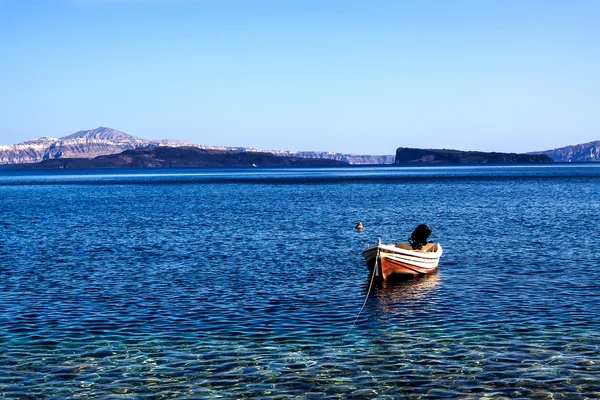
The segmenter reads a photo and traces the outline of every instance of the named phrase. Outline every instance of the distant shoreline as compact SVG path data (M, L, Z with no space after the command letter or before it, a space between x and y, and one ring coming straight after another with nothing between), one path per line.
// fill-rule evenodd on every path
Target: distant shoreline
M312 168L327 169L366 169L379 168L383 169L390 168L407 168L456 167L460 168L485 167L520 166L548 167L574 165L572 166L593 165L600 165L600 162L581 162L577 162L527 163L402 163L394 164L328 165L300 165L251 167L247 166L124 166L102 167L73 167L69 168L45 167L32 167L31 164L8 164L0 165L0 171L87 171L105 171L122 170L126 171L171 170L234 170L253 171L283 169L308 169Z

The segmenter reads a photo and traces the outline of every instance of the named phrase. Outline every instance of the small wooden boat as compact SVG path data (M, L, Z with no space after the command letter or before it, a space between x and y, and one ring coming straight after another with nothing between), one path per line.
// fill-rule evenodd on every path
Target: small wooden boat
M407 277L413 277L431 274L437 270L440 258L443 252L442 247L439 243L427 243L427 238L432 231L425 225L420 225L413 233L408 243L397 243L383 244L380 238L377 244L369 247L363 252L363 256L370 271L382 280L387 280L390 276ZM374 270L375 264L378 267Z
M382 244L380 241L378 244L367 248L362 254L365 259L369 269L372 273L377 259L377 270L373 272L383 280L385 280L392 275L407 276L405 277L427 275L432 273L437 270L440 258L443 252L442 247L439 243L428 243L419 250L413 250L410 244L406 243L400 243Z

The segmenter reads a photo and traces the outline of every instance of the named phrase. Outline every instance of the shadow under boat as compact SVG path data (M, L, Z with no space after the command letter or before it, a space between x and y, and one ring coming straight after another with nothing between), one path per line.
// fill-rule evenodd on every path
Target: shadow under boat
M376 305L376 308L382 312L381 317L385 315L412 314L415 309L422 311L428 308L430 300L435 297L435 293L440 285L442 278L438 272L426 276L411 278L394 278L383 281L375 281L371 287L370 296ZM363 287L366 295L370 282L370 276Z
M397 300L404 299L415 299L423 297L429 294L437 288L441 282L441 277L438 271L429 275L418 277L410 277L399 275L390 276L386 281L376 279L372 284L370 296L377 297L390 297ZM366 294L372 279L372 271L363 286Z

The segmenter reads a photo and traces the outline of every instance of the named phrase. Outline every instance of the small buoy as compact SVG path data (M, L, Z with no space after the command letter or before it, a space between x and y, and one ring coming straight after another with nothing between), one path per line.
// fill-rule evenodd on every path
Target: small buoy
M363 230L363 226L362 221L359 221L355 228L356 229L360 231Z

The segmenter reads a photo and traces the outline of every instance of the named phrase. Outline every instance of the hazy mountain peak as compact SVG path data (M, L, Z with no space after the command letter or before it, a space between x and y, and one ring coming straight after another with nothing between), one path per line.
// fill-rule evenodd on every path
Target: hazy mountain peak
M120 131L110 128L101 126L95 129L89 130L85 130L79 131L67 136L59 138L62 140L81 139L94 139L98 140L121 141L146 141Z

